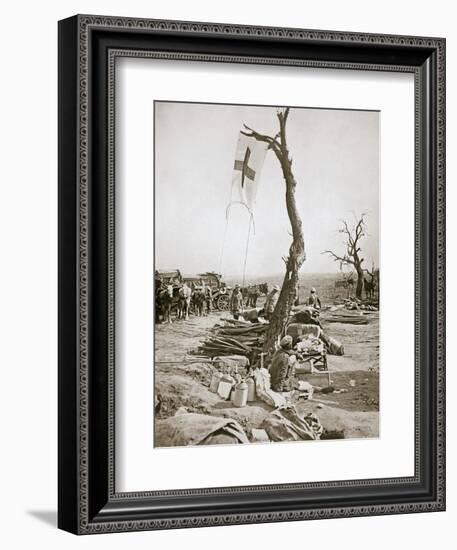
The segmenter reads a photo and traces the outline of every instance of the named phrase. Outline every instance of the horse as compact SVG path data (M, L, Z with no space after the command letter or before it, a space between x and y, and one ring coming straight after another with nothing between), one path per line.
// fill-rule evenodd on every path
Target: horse
M335 281L335 289L343 288L345 289L352 288L354 285L354 281L352 277L348 278L345 278Z
M269 290L268 283L266 282L258 285L260 293L266 295L268 294Z
M178 318L188 320L191 300L192 295L192 291L190 287L185 283L179 288L178 314Z
M341 289L347 290L347 296L349 299L349 296L353 293L354 283L353 275L352 274L348 276L343 275L343 278L335 281L334 286L336 291L339 291Z
M205 303L206 303L206 298L204 290L200 287L197 287L192 294L191 303L197 316L203 316Z
M172 284L168 284L164 285L157 286L156 295L156 322L159 322L161 317L163 318L164 322L172 323L171 313L173 305L176 301L174 299L174 288Z
M186 285L185 295L190 294L187 297L183 296L181 292L183 285L167 284L162 282L156 286L156 322L160 322L161 318L166 322L170 324L172 323L172 313L175 308L176 312L176 319L181 319L184 315L186 319L188 318L191 289Z
M268 294L268 283L262 283L260 284L252 285L245 287L241 289L243 297L246 307L253 307L253 308L257 307L257 300L261 294Z
M364 278L364 290L368 299L373 299L375 290L376 290L376 282L374 278L370 281Z

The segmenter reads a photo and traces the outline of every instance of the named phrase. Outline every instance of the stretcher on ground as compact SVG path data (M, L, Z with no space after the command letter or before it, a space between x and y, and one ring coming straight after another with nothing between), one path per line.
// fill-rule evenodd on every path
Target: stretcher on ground
M321 352L317 353L306 354L302 352L297 358L296 374L317 375L326 374L329 387L331 384L330 372L328 368L327 353L325 349Z

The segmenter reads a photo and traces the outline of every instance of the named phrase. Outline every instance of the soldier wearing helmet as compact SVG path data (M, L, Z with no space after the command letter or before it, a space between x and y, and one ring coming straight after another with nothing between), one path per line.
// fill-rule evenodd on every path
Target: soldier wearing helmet
M243 299L240 286L239 284L236 284L233 290L230 300L230 309L234 319L238 320L240 315L243 311Z
M316 309L321 309L321 302L319 297L316 292L316 290L313 286L310 291L310 294L308 300L308 305L313 307Z

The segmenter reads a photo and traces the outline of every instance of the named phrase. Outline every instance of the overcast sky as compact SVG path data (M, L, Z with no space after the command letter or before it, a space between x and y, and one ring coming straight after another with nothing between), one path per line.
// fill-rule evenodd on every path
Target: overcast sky
M240 130L244 123L262 133L275 135L279 127L275 108L263 107L155 102L155 268L178 268L186 274L220 270L225 277L242 277L249 218L247 210L237 204L231 208L224 248L225 215L230 196L235 151ZM297 204L302 218L307 258L301 272L339 272L340 266L321 252L328 249L344 254L343 236L338 232L341 218L353 223L355 214L367 213L368 235L361 241L362 255L365 259L365 267L371 268L373 260L378 267L379 239L379 112L291 108L287 124L287 138L297 184L296 193ZM260 177L255 214L255 234L251 233L246 273L247 278L284 272L283 256L287 255L291 240L290 225L285 206L285 184L277 158L268 151Z

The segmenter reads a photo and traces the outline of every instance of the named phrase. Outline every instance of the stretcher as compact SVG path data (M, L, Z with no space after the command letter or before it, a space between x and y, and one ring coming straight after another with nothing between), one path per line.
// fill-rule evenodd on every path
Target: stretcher
M307 354L301 353L297 359L296 374L317 375L327 374L327 380L329 387L331 384L330 372L328 368L327 353L324 349L322 352L318 353Z

